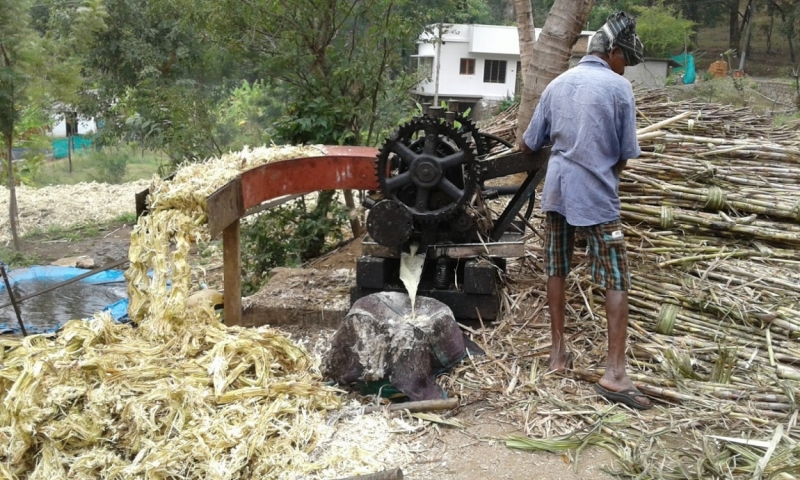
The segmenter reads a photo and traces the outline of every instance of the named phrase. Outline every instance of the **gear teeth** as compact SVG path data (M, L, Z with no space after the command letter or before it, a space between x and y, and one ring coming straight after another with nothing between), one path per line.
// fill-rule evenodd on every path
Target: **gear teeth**
M477 175L475 167L476 143L475 134L477 130L472 121L457 115L457 119L462 125L458 129L447 124L445 119L434 119L428 115L421 118L412 120L403 124L385 140L376 157L376 173L383 197L401 201L412 213L414 219L423 224L437 223L450 218L464 209L471 200L477 187ZM450 145L455 144L457 150L469 153L466 162L463 194L443 211L419 213L415 212L412 207L404 203L397 196L397 192L387 192L386 185L386 174L387 162L391 161L391 144L398 141L410 146L419 140L411 140L414 133L423 132L434 124L439 135L450 140Z

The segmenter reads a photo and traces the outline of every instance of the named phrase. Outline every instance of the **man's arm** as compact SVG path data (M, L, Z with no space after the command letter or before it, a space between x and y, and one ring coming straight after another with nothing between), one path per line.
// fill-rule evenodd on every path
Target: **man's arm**
M627 159L620 159L615 166L615 167L617 174L621 174L624 169L626 168L627 163Z
M532 118L519 144L519 150L523 153L529 154L540 151L544 145L550 143L550 124L547 113L549 102L548 90L545 90L535 110Z

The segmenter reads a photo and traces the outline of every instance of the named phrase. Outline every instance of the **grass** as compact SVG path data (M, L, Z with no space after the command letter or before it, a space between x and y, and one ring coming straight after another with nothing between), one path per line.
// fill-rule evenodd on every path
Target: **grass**
M699 78L694 85L669 87L669 95L671 100L676 101L695 99L703 102L730 105L737 107L748 107L755 113L761 115L770 115L775 114L776 125L791 123L792 118L796 118L796 114L786 114L787 110L793 108L781 103L776 103L763 94L759 95L759 84L751 79L746 77L739 82L739 89L730 76L725 78L709 79Z
M39 186L56 185L73 185L78 183L107 180L102 163L106 155L99 155L84 151L73 152L72 161L72 172L69 171L69 162L67 158L44 162L34 182ZM143 179L148 179L158 173L159 167L168 162L162 155L149 151L143 152L139 149L133 149L123 148L122 153L127 159L125 166L125 173L120 183L128 182Z
M43 264L42 258L35 254L23 252L19 252L11 248L0 246L0 262L10 267L24 267Z
M25 235L23 239L32 241L41 240L65 240L73 242L97 236L102 232L113 229L121 224L125 224L132 225L136 223L136 217L135 213L125 213L107 222L99 224L90 224L67 227L63 227L55 225L41 230L34 230Z

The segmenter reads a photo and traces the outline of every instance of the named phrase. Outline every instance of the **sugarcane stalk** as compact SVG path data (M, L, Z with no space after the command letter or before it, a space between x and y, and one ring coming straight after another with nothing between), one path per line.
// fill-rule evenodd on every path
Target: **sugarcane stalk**
M700 334L711 339L729 341L746 348L751 345L753 336L758 335L758 331L734 324L728 324L728 334L721 336L717 327L698 318L690 311L685 311L676 315L676 320L681 320L681 323L676 322L673 327L689 333ZM660 307L638 299L641 293L633 289L628 297L632 309L642 306L648 309L642 313L657 312ZM782 345L773 343L773 347L776 351L776 357L784 361L791 362L796 360L798 353L791 350ZM652 300L659 301L658 297L646 296ZM764 361L768 361L767 357L763 357ZM749 358L749 354L742 355Z
M686 401L702 403L709 399L693 395L680 392L642 382L635 385L643 393L657 397L680 401ZM761 415L772 418L785 418L788 412L792 412L792 405L769 402L749 402L752 406L759 410ZM573 369L572 373L577 377L590 382L596 382L604 374L604 369L599 368L595 371L589 371L581 369ZM737 404L731 405L732 410L741 413L751 413L752 409L745 408Z
M770 228L771 224L754 226L730 224L705 218L701 216L694 216L678 211L673 213L673 221L680 221L711 229L718 232L724 232L746 234L758 239L777 241L784 241L794 244L800 244L800 228L782 225L781 230ZM661 208L631 205L622 203L622 218L631 218L651 223L661 224Z
M636 134L638 137L649 132L655 131L684 119L695 113L691 111L687 111L667 119L637 130Z

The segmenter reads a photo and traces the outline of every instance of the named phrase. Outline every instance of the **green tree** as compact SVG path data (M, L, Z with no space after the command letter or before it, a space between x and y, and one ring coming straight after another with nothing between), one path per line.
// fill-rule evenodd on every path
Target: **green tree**
M513 1L509 0L486 0L486 5L490 12L490 17L489 24L498 25L515 25L515 16L514 12Z
M795 43L798 27L798 23L800 23L800 0L768 0L769 7L768 12L771 16L776 15L780 17L781 21L779 31L783 34L787 41L792 63L796 63Z
M157 0L104 0L108 12L105 28L86 40L84 78L86 95L82 98L84 108L95 112L106 121L98 143L109 145L131 141L140 142L146 147L165 152L175 164L187 159L195 159L222 154L223 148L216 137L217 104L226 97L231 87L238 85L245 76L248 63L233 55L226 48L208 41L205 33L185 21L190 14L174 2Z
M362 145L374 145L386 133L410 114L412 106L407 92L415 80L407 71L407 57L427 20L424 14L430 6L407 0L298 0L290 2L223 0L180 0L180 8L189 13L189 20L196 30L203 31L211 42L220 45L253 62L258 76L272 91L281 92L284 108L272 127L272 138L275 142ZM334 192L322 192L300 221L317 224L333 212ZM299 257L307 258L320 253L328 227L310 230L313 238L307 242ZM470 0L461 6L468 10ZM346 194L348 206L353 204Z
M683 18L681 13L677 8L665 6L662 2L650 7L634 7L632 13L636 16L637 24L637 31L643 43L645 54L649 56L664 57L682 50L686 47L690 47L690 40L694 32L694 22Z
M15 246L19 250L18 225L18 212L13 164L13 147L20 133L19 122L23 113L40 110L49 110L56 101L68 103L75 98L81 65L72 54L70 46L78 45L88 33L102 25L103 10L96 0L71 3L72 21L63 28L55 28L53 23L41 20L42 16L38 14L36 22L31 14L32 9L47 7L46 3L33 4L30 0L0 0L0 103L0 135L2 139L10 198L9 205L9 219Z
M191 21L213 41L239 52L254 62L265 81L280 87L285 96L283 116L276 124L276 139L296 143L375 144L381 133L397 123L409 110L397 109L398 105L410 107L406 93L414 80L406 72L406 52L410 51L425 22L419 5L409 0L334 0L323 2L316 0L302 0L291 2L241 2L237 0L201 1L182 0L182 8L191 12Z
M217 108L217 123L216 128L218 140L232 150L239 150L246 146L256 146L268 143L270 139L269 130L273 121L280 116L282 105L274 100L281 97L282 92L278 89L272 87L262 80L251 82L243 80L240 86L233 89L227 98L220 103Z
M707 26L715 26L726 20L731 4L725 0L667 0L666 4L681 10L685 18L702 25Z
M601 28L610 14L620 11L625 11L632 14L635 8L642 6L647 6L650 2L639 0L601 0L596 2L594 7L590 13L587 23L587 29L595 31Z

